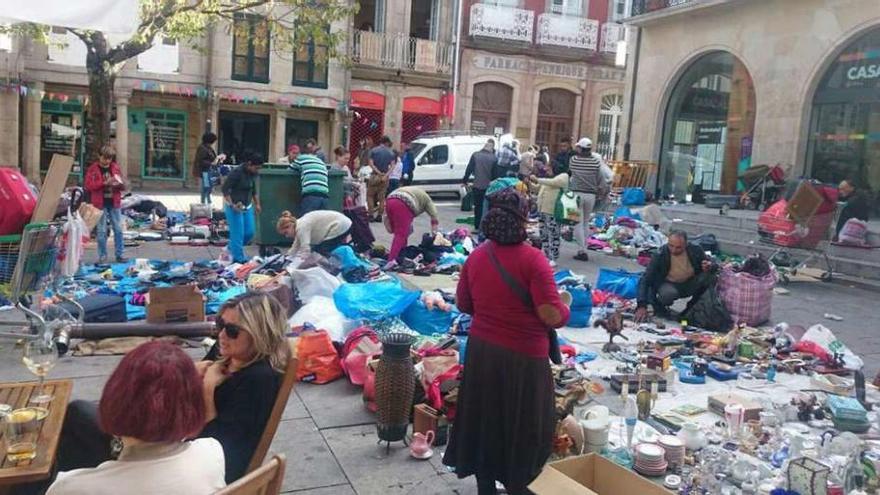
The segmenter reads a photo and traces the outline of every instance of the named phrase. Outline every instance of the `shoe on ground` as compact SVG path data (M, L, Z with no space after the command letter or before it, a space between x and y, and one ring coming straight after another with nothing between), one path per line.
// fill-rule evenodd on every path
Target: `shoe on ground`
M587 253L585 252L578 252L574 257L574 259L580 261L585 261L583 262L589 261L589 257Z
M107 264L107 258L106 256L102 256L98 258L98 260L97 264L99 265L103 265Z
M117 256L116 258L116 262L119 263L124 263L128 262L128 258L127 258L123 256Z

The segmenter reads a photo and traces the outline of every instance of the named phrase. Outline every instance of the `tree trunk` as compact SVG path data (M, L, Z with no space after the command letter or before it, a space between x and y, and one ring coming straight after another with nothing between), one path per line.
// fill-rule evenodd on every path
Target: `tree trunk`
M109 53L107 41L102 33L97 32L91 34L91 43L87 44L87 52L86 65L88 73L89 93L88 118L84 143L86 150L86 165L96 160L102 146L113 144L111 140L111 122L113 115L113 96L116 76L115 69L109 60Z

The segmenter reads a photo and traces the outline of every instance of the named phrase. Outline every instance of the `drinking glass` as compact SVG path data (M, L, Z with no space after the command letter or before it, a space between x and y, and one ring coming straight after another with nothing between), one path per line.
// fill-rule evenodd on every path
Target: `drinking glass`
M46 393L44 386L45 377L54 366L58 359L58 353L57 348L54 342L51 338L37 338L26 343L24 350L23 361L28 370L39 377L39 391L37 395L31 397L30 402L40 405L46 404L52 400L53 396ZM36 409L43 409L40 413L42 417L45 417L47 411L44 406Z
M9 461L13 463L33 459L36 455L37 438L39 433L38 422L38 412L33 408L16 409L5 418L5 431L7 450L6 455Z

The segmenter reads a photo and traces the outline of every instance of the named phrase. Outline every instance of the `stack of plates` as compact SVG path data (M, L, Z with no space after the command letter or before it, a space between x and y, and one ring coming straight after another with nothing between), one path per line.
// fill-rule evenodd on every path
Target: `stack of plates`
M658 445L650 443L644 443L638 445L635 450L636 456L634 469L641 474L647 476L660 476L665 474L668 464L665 458L665 449Z
M683 466L685 455L685 447L683 442L675 436L669 435L664 435L659 438L658 443L665 451L665 459L670 466Z

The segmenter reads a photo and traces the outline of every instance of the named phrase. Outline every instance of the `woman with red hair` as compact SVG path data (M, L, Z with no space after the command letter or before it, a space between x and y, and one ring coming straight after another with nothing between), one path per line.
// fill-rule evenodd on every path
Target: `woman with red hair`
M106 435L121 439L122 450L117 459L101 463L96 467L60 472L48 491L48 495L87 494L175 494L188 495L209 494L225 486L225 470L223 449L218 441L210 437L187 441L202 430L206 418L205 405L202 396L203 382L191 358L174 344L156 341L140 345L124 357L105 385L98 408L99 426Z

